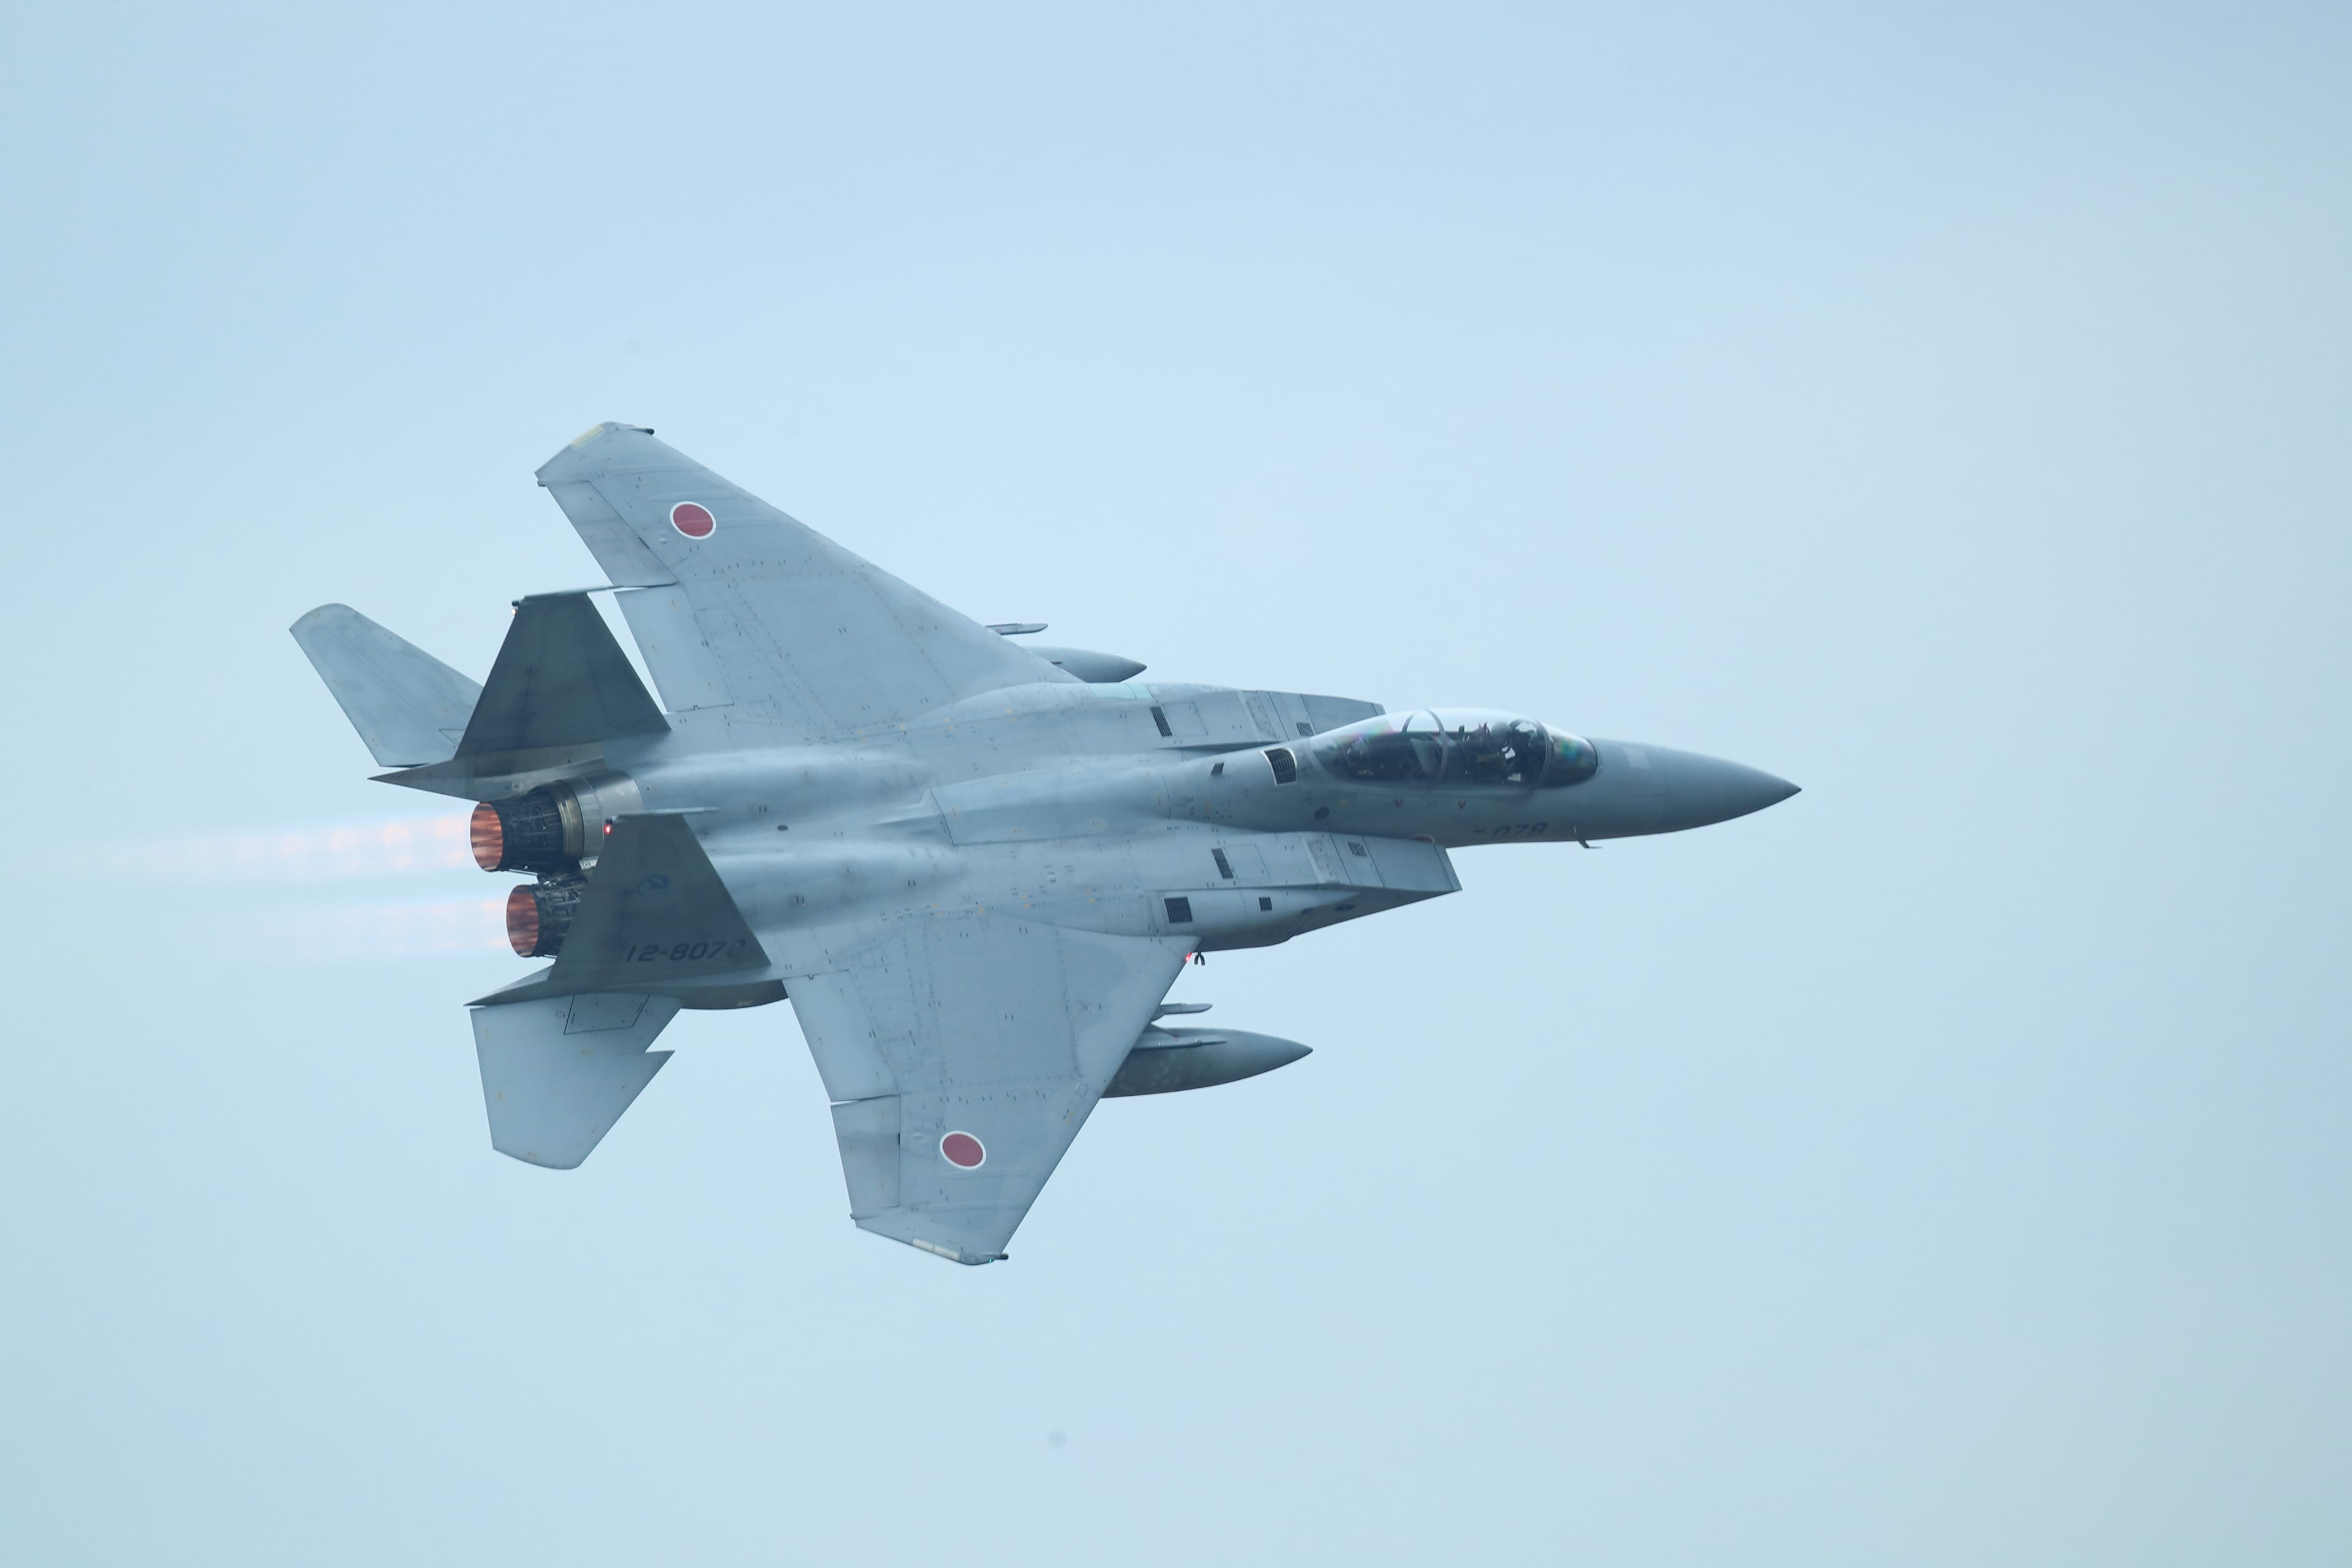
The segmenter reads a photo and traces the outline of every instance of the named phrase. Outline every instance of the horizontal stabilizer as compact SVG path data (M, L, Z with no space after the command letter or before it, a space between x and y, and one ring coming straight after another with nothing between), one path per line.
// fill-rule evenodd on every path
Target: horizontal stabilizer
M679 1008L675 999L629 994L591 994L473 1009L472 1016L493 1149L520 1161L555 1170L580 1165L672 1054L646 1050Z
M529 596L518 603L514 620L455 752L461 757L541 748L566 747L667 731L668 725L585 592Z
M347 605L333 604L316 608L294 623L290 631L380 765L412 766L446 761L454 754L482 690L475 682Z

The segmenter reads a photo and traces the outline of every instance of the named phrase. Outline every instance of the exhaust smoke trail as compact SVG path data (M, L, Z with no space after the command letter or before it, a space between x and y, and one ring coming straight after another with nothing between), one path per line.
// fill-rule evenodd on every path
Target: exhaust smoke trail
M164 877L173 880L250 883L294 882L394 877L421 871L474 868L465 813L453 813L278 831L215 834L152 840L117 847L103 858L108 869L119 874Z
M494 952L510 952L504 923L505 895L495 897L289 909L283 906L249 911L232 922L223 934L239 952L264 954L273 961L299 963Z
M236 908L220 907L232 889L379 882L425 873L463 871L480 876L469 847L467 813L453 812L270 830L249 830L162 837L118 845L95 858L100 872L149 883L180 884L208 902L204 928L226 954L263 957L271 962L313 962L510 951L505 931L506 878L488 889L474 879L470 897L370 900L361 886L351 886L348 901L289 903L280 896L233 900ZM74 863L87 870L89 858L77 850Z

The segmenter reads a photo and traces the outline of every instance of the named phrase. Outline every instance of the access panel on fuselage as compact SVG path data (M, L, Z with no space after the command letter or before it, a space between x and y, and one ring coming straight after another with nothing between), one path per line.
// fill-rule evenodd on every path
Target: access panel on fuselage
M935 770L944 783L1052 767L1057 759L1173 752L1198 754L1298 740L1305 725L1314 733L1383 711L1380 705L1351 699L1189 684L1069 684L1004 689L943 708L905 726L899 736L911 753Z
M1207 948L1267 945L1337 923L1459 889L1445 851L1433 844L1356 834L1304 833L1177 836L1159 844L1137 847L1138 869L1159 885L1150 907L1158 931L1193 938Z

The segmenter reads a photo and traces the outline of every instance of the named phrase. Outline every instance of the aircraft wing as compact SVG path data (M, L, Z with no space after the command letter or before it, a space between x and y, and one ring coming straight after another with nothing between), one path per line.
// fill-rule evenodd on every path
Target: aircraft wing
M1182 941L1103 935L992 914L878 921L828 940L824 971L791 979L789 994L830 1097L854 1220L862 1227L968 1265L1001 1258L1005 1246L1164 996L1185 959Z
M634 426L607 422L589 430L537 472L615 585L623 609L670 711L721 707L780 726L786 741L835 739L888 727L967 697L1013 685L1076 679L887 574Z

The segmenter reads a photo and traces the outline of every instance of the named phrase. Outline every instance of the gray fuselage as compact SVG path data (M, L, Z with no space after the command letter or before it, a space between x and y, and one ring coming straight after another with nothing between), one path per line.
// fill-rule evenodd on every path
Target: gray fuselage
M678 713L666 736L605 743L607 775L580 782L581 800L659 812L684 812L751 926L757 931L835 921L875 909L1031 912L1056 925L1131 936L1190 936L1200 950L1262 945L1458 889L1444 850L1484 844L1597 839L1671 831L1740 816L1794 794L1795 786L1751 769L1685 752L1606 741L1590 742L1598 768L1573 784L1347 779L1318 762L1318 736L1267 744L1266 708L1283 695L1202 686L1053 683L997 690L902 726L831 746L761 748L743 722L719 714Z

